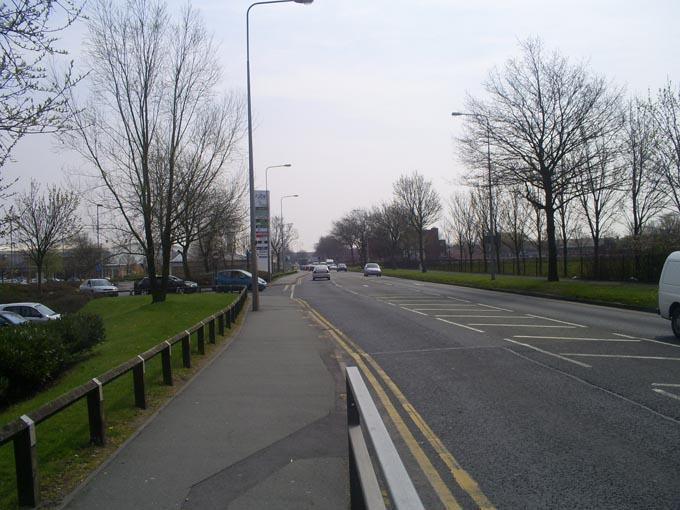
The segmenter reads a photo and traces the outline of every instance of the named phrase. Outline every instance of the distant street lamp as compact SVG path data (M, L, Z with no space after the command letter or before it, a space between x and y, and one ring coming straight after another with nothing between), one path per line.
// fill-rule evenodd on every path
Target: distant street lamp
M495 280L496 274L496 259L498 258L498 254L496 240L496 234L493 199L492 188L492 176L490 150L490 121L488 116L483 114L478 114L459 112L452 112L451 115L455 117L458 116L464 116L479 117L485 119L487 134L487 160L488 178L489 200L489 230L488 234L493 250L491 257L490 271L492 280Z
M311 4L314 0L271 0L253 3L248 7L246 15L247 41L247 101L248 123L249 168L250 222L250 234L251 254L250 258L251 270L253 280L252 291L252 310L256 312L259 308L259 290L257 282L257 245L255 225L255 204L254 171L252 133L251 92L250 65L249 32L249 17L250 11L254 6L259 5L293 2L303 4Z
M280 202L280 207L281 229L281 246L282 266L282 270L285 274L285 249L284 236L283 231L284 233L283 209L282 208L284 199L287 198L299 197L298 193L293 195L288 195L281 197Z
M267 193L268 207L268 231L267 254L268 274L269 282L271 282L272 273L271 260L271 218L269 201L268 186L268 169L275 168L289 167L293 166L289 163L285 163L287 164L275 165L266 167L265 172L265 188Z

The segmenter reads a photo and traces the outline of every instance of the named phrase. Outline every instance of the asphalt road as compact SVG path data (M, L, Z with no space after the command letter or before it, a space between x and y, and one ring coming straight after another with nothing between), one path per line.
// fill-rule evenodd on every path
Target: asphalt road
M313 281L306 273L291 292L328 320L328 327L347 341L347 362L360 364L379 382L371 387L390 431L427 508L655 508L680 508L680 343L672 336L669 323L652 314L473 289L388 278L368 278L356 273L333 273L331 281ZM378 386L387 393L381 400Z

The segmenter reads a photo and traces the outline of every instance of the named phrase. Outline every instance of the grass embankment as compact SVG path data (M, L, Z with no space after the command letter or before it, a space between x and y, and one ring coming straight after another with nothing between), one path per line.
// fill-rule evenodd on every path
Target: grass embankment
M162 384L160 355L146 363L147 410L141 410L134 407L131 372L104 387L105 409L108 444L104 447L90 446L86 403L84 399L42 423L36 426L38 461L43 502L58 502L130 435L150 413L166 400L200 363L200 358L195 358L196 342L192 334L192 370L183 369L180 344L172 347L172 361L175 386L169 387ZM235 299L236 294L211 294L168 295L167 302L151 305L149 296L136 296L96 299L89 302L82 311L101 315L106 329L106 340L95 348L87 358L69 370L53 385L29 400L16 404L0 413L0 426L30 411L187 328L228 305ZM12 443L0 447L0 509L17 508L13 450ZM206 354L210 353L211 347L206 338Z
M497 275L496 280L491 280L489 274L479 274L436 271L430 271L423 273L417 270L406 270L402 269L394 270L383 268L383 274L408 279L497 290L509 291L519 293L561 298L599 304L620 305L652 310L657 308L658 290L656 285L633 283L574 280L564 280L557 282L549 282L544 278L503 275Z

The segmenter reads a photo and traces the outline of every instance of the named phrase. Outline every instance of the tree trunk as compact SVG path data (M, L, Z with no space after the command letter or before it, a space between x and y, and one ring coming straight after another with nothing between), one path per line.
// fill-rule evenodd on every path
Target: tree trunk
M420 229L419 234L419 257L421 272L425 273L427 270L425 263L424 250L424 240L423 231L424 230Z
M188 245L182 247L182 262L184 275L184 279L190 279L191 275L190 274L190 270L188 262Z
M597 238L593 238L593 244L594 266L594 275L596 280L601 280L600 268L599 245L599 237L595 237Z
M548 281L559 281L557 255L555 220L555 212L548 195L546 197L546 206L545 210L546 214L546 226L548 241Z

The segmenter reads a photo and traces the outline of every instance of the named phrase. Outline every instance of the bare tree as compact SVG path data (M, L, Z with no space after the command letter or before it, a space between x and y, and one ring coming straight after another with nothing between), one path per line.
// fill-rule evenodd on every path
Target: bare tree
M246 220L245 215L246 211L242 205L242 199L245 187L241 184L230 187L212 189L204 199L203 203L205 207L202 212L206 215L198 221L200 225L197 229L198 234L197 238L199 254L203 262L203 269L207 273L214 269L217 261L221 259L225 261L230 258L232 262L240 244L239 240L246 230Z
M386 202L381 204L377 210L372 214L375 222L375 229L386 239L389 252L389 256L391 267L395 269L397 268L396 260L402 240L407 229L407 220L404 212L396 202Z
M467 257L470 265L470 271L472 271L472 259L477 240L476 221L476 217L473 205L472 189L462 192L456 193L450 198L449 207L450 223L456 236L459 247L460 259L460 266L459 270L463 271L463 258L464 249L467 253Z
M205 119L206 106L213 98L212 89L218 80L220 72L213 43L197 13L189 6L185 7L177 22L173 22L161 0L128 0L120 5L107 0L98 0L90 19L87 46L92 69L93 101L75 117L76 136L70 137L72 144L96 170L109 200L117 210L144 253L150 280L153 303L165 300L178 201L182 191L182 168L189 167L196 147L201 145L196 136ZM224 153L224 142L207 139L211 141L204 148L219 161ZM157 252L161 260L161 281L157 282ZM213 156L203 152L200 167Z
M520 260L524 253L524 247L527 237L527 231L530 218L527 201L524 199L521 188L513 188L504 193L498 203L501 230L505 233L504 242L512 251L514 259L514 264L515 274L520 275Z
M557 198L562 190L569 190L580 172L580 165L563 165L563 160L586 142L612 128L612 118L616 116L620 94L617 90L610 94L608 85L603 78L592 76L583 65L572 65L556 52L546 56L540 40L530 39L522 43L522 58L509 60L503 69L492 71L484 86L489 98L485 101L468 96L466 109L475 116L467 117L468 133L461 141L466 153L465 157L478 169L478 161L485 156L487 133L491 144L494 164L494 182L511 186L528 185L541 192L526 197L545 213L548 247L548 280L558 280L555 216Z
M275 216L272 218L271 229L271 234L270 241L272 251L276 258L277 264L277 272L281 272L282 268L281 263L284 259L286 251L294 241L298 240L298 234L292 223L285 223L280 216Z
M24 0L20 1L1 2L0 8L0 168L5 164L18 141L27 134L53 132L62 128L68 119L67 92L79 81L72 73L73 62L60 77L48 69L48 60L55 55L66 55L65 51L56 46L57 34L73 24L81 13L81 6L69 0L58 1Z
M664 188L669 200L678 212L680 212L680 89L674 90L670 82L659 91L657 104L653 111L655 116L660 134L658 146L659 168L665 184Z
M441 209L440 199L431 182L425 180L424 176L414 172L411 176L403 175L394 183L393 188L396 201L406 213L407 220L418 236L418 251L421 272L426 272L424 244L424 230L438 219Z
M334 222L331 231L331 235L333 236L345 245L349 249L350 253L351 263L355 264L354 250L358 243L357 232L353 225L348 221L346 216Z
M79 202L78 196L75 192L63 190L55 186L48 187L46 194L41 193L39 184L32 180L29 190L18 195L15 202L16 213L10 212L13 216L12 220L16 228L19 243L23 244L29 257L37 267L39 291L42 291L42 283L43 267L48 256L59 243L77 233L80 229L76 212Z

